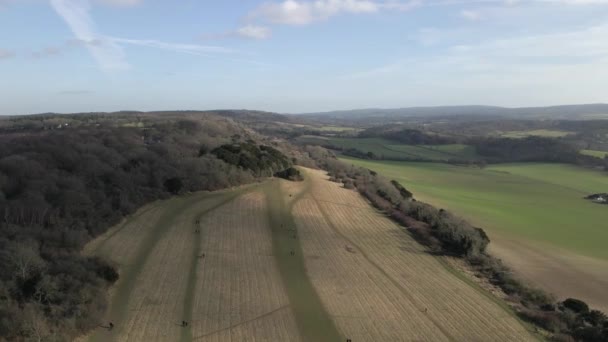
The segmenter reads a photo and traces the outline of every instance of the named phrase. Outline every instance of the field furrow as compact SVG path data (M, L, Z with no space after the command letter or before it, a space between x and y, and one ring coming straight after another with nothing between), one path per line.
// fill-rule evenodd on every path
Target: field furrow
M126 221L111 229L87 245L84 250L84 254L89 255L97 255L102 256L117 264L121 269L131 263L136 253L141 242L143 241L142 236L147 235L150 227L156 224L165 210L164 208L155 204L152 204L141 209Z
M197 271L197 278L192 317L192 339L204 341L299 341L299 335L280 276L273 252L271 231L268 227L268 216L264 194L255 192L246 195L210 213L201 219L200 225L201 233L201 259Z
M486 296L454 276L434 257L391 221L370 207L356 192L343 189L337 184L326 181L326 177L316 171L307 171L308 175L314 180L310 196L295 204L294 211L310 277L342 334L354 340L423 340L492 341L525 341L533 339L517 319Z

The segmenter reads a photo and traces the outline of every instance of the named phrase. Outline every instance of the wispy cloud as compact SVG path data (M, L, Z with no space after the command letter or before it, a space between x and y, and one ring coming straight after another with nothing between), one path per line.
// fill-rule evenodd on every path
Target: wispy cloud
M51 0L51 4L55 11L62 17L78 40L86 42L98 42L98 44L86 44L87 48L103 70L109 71L112 70L124 70L130 67L126 60L123 49L115 42L98 33L94 23L90 15L90 3L85 0Z
M15 53L11 51L3 49L0 49L0 60L5 59L13 58L15 55Z
M480 12L472 10L463 10L460 12L460 16L467 20L472 21L477 21L481 19L481 15Z
M376 2L367 0L317 0L312 2L308 1L287 0L280 2L269 2L263 4L249 14L249 19L257 19L268 22L277 24L298 25L305 25L315 21L324 20L336 15L343 13L371 13L379 11L379 7Z
M256 39L266 39L271 35L271 31L268 27L256 25L247 25L237 29L234 33L238 36L243 38Z
M238 36L246 38L261 39L269 38L272 29L267 25L282 25L303 26L316 22L328 20L333 17L344 14L371 14L386 11L409 11L419 8L472 5L485 6L496 6L509 7L518 5L543 3L548 4L575 5L587 5L608 4L608 0L477 0L284 0L276 1L264 2L246 15L244 19L248 24L237 29L224 34L205 37L214 39ZM470 21L477 21L484 18L482 11L475 9L461 9L459 15L463 18ZM265 23L264 27L258 23Z
M113 6L126 6L124 7L134 6L139 4L143 2L143 0L97 0L97 2Z
M63 95L69 95L73 96L82 95L89 95L94 93L93 91L87 90L63 90L65 91L60 91L56 94Z
M70 48L77 46L83 46L87 48L103 70L108 71L129 69L130 65L127 61L123 47L127 45L153 48L206 57L218 54L225 54L236 53L236 51L222 47L193 44L173 43L150 39L133 39L107 36L98 32L90 15L91 6L89 0L50 0L53 7L69 26L76 38L62 46L48 47L33 53L34 57L41 58L60 54ZM97 0L102 3L117 6L131 6L139 4L142 0ZM260 28L251 26L238 33L260 38L269 33Z
M132 39L113 37L107 37L107 39L117 44L122 44L139 46L160 49L202 56L209 56L212 54L222 54L235 53L234 50L216 46L210 46L194 44L190 44L172 43L155 40L148 40Z
M601 69L608 63L608 45L604 42L608 41L608 25L603 24L577 30L493 40L467 45L452 45L437 57L423 59L409 58L367 70L354 73L344 77L357 79L396 75L424 70L435 73L460 73L467 76L486 75L500 79L500 75L525 70L536 73L553 68L562 68L566 70L575 72L577 68L587 71L594 68Z
M221 37L234 36L239 36L244 38L261 39L268 38L271 34L271 28L266 25L259 25L259 23L281 25L303 26L320 21L324 21L336 16L343 14L369 14L384 11L407 11L421 6L425 0L407 0L403 1L393 0L384 1L370 0L316 0L312 1L304 0L283 0L279 1L264 2L248 14L244 20L249 23Z

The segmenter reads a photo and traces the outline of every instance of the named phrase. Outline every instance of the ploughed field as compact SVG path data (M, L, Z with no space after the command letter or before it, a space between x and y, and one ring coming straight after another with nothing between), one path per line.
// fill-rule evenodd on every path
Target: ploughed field
M275 180L227 191L193 194L150 204L88 245L84 253L105 256L118 265L120 279L110 292L110 304L100 328L82 340L101 341L343 341L350 338L354 341L521 341L534 340L522 324L489 293L462 280L445 262L430 254L398 226L371 207L357 193L330 182L322 171L303 169L306 181L297 183Z
M493 252L506 261L524 277L542 286L561 297L579 297L604 310L608 309L608 297L605 293L608 283L608 208L584 199L589 194L604 192L608 189L608 174L575 166L556 164L528 163L490 165L484 168L458 166L438 163L426 163L373 161L343 158L348 162L374 170L391 179L396 179L412 192L416 198L460 215L488 232L492 241L490 247Z

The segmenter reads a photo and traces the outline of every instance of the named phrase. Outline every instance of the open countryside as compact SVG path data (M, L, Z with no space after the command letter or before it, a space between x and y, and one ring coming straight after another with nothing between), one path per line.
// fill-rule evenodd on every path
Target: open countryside
M434 145L407 145L384 139L378 138L330 138L314 136L304 136L298 138L299 143L316 144L336 149L345 150L354 149L381 159L406 160L422 160L445 161L454 159L461 160L475 160L477 157L474 147L462 144Z
M342 158L346 162L372 169L391 179L396 179L413 192L418 199L449 210L463 217L489 232L493 247L505 261L512 261L518 266L517 271L537 283L549 288L556 294L562 296L577 295L602 308L608 308L608 299L603 292L608 284L608 232L605 228L608 221L608 208L583 199L587 195L608 188L608 178L601 172L568 165L535 163L505 164L490 165L485 168L459 166L437 163L425 163L359 160L352 158ZM534 257L523 263L520 252ZM573 276L578 277L576 282L565 281Z
M151 0L0 0L0 268L0 342L528 342L608 342L608 91L608 0L269 0L183 1Z
M106 256L117 264L121 278L111 291L110 306L104 318L115 326L110 330L100 327L83 341L148 341L152 340L213 341L272 340L279 341L340 341L348 338L357 341L411 340L422 341L531 341L535 339L509 309L500 304L482 289L462 280L440 259L430 254L397 225L373 208L354 191L341 188L339 184L329 182L323 171L302 169L307 179L303 182L273 181L221 192L205 192L152 203L92 242L85 248L86 254Z

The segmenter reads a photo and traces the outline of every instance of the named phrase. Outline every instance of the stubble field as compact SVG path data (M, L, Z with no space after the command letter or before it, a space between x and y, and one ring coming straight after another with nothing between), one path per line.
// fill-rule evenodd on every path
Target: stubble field
M491 296L461 280L436 257L429 254L404 231L370 206L356 193L329 182L322 171L304 170L306 181L298 183L274 180L246 188L215 193L200 193L157 202L143 208L126 221L89 244L84 253L106 256L118 265L121 278L111 291L110 304L101 327L82 340L103 341L338 341L348 339L358 341L526 341L534 339L520 322ZM113 322L114 329L106 329L108 322Z

